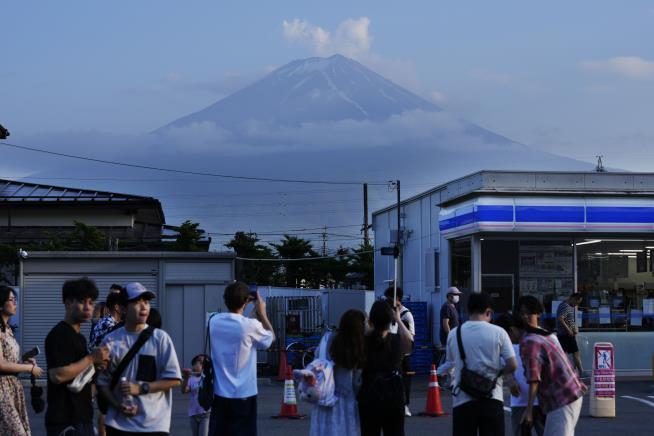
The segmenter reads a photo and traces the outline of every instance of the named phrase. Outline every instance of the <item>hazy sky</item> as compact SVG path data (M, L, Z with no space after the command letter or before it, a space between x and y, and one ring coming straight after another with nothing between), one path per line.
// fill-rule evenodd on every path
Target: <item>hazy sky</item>
M605 155L606 164L631 170L651 170L654 125L651 121L654 95L654 2L650 1L443 1L432 0L403 2L377 1L172 1L152 0L99 2L71 1L2 2L0 32L0 121L12 131L12 140L36 133L89 130L127 134L147 132L183 115L202 108L292 59L342 52L453 112L516 141L590 162L597 153Z

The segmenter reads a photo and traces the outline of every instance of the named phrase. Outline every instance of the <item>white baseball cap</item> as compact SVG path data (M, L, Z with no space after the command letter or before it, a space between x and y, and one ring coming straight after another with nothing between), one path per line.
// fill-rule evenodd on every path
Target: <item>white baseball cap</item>
M456 295L460 295L463 294L457 287L451 286L453 287L449 287L447 291L447 295L452 294Z

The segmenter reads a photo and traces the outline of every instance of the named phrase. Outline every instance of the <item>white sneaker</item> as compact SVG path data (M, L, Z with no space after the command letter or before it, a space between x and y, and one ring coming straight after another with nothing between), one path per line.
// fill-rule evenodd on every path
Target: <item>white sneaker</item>
M405 416L407 417L411 417L412 415L407 405L405 405Z

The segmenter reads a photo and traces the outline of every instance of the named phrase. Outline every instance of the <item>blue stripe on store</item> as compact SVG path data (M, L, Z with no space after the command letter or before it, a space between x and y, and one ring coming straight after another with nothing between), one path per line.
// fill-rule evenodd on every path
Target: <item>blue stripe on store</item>
M585 222L592 223L654 223L654 207L606 207L590 206L585 208L586 214L584 218L584 206L516 206L516 222L560 223L565 222L581 224ZM513 222L513 206L507 205L478 205L476 212L471 212L439 221L439 230L447 230L478 222Z
M654 223L654 207L587 207L587 222L592 223Z
M545 222L549 223L556 222L563 222L584 223L584 206L516 206L516 222Z

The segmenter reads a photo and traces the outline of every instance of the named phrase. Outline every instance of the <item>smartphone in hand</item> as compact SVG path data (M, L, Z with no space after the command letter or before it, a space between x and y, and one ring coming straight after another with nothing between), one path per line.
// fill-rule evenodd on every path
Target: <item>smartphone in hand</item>
M258 286L256 283L250 283L249 286L250 296L253 300L257 300L257 296Z
M35 346L35 347L23 354L22 359L23 362L28 361L26 360L30 359L34 358L40 354L40 350L38 346Z

